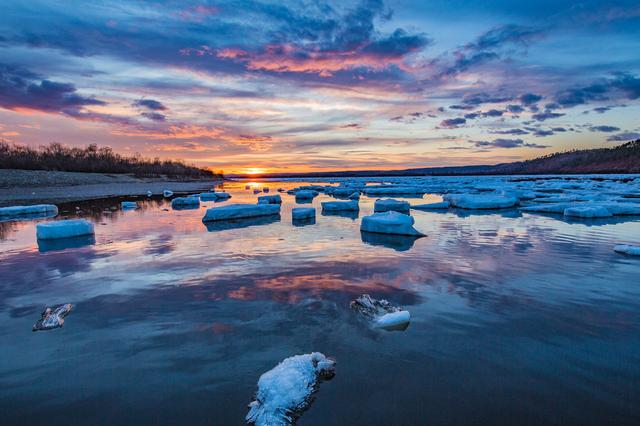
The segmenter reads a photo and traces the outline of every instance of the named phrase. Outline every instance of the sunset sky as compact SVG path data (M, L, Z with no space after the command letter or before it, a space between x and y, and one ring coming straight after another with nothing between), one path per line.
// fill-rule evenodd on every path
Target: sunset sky
M609 146L640 137L640 4L636 1L584 1L540 0L535 2L434 0L430 1L198 1L0 1L0 139L35 146L55 141L83 147L90 143L112 146L116 151L148 157L176 158L229 173L322 170L383 169L495 163L530 158L560 150Z

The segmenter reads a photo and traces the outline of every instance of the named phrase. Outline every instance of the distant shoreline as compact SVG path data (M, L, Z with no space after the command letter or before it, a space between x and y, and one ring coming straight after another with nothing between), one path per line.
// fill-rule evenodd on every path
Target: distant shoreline
M121 196L139 196L146 195L148 190L158 195L166 188L177 194L198 191L205 191L224 181L217 179L176 179L164 177L156 178L139 178L126 174L92 173L85 173L31 170L0 169L0 206L42 203L62 203L74 201L81 201Z

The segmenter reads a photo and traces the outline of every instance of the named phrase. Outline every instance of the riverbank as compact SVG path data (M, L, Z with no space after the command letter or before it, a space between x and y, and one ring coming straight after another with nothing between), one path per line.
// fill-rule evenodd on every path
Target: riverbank
M0 206L41 203L58 203L105 198L116 196L125 196L146 195L148 190L158 195L165 189L169 189L177 194L189 192L208 190L213 186L222 182L221 180L196 180L161 178L138 178L134 176L125 174L87 173L29 170L0 169Z

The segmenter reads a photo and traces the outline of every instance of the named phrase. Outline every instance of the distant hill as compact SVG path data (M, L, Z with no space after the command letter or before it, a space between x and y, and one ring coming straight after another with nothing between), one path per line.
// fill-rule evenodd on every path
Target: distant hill
M583 174L606 173L640 173L640 140L636 140L615 147L567 151L547 155L531 160L493 165L438 167L385 171L375 170L301 173L278 173L261 175L260 177L278 178L287 177L351 177L374 176L418 176L437 175L441 176L452 175L495 175L518 174ZM249 177L257 177L253 175Z

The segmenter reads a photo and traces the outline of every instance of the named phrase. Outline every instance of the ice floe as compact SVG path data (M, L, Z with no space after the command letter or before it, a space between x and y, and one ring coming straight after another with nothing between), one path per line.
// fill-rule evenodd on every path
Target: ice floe
M368 294L364 294L350 303L350 307L358 312L372 323L376 327L391 330L403 330L407 328L410 322L410 313L407 311L393 305L385 299L378 300L371 298Z
M319 195L318 191L312 190L298 190L300 191L295 191L295 198L296 202L300 202L309 201L313 200L313 198Z
M171 190L165 189L163 192L163 196L167 198L173 196L173 192Z
M280 204L230 204L230 205L208 208L203 219L204 222L211 221L217 221L238 219L274 215L278 215L280 212Z
M4 207L0 208L0 219L4 219L14 217L26 216L39 215L55 216L58 212L57 206L50 204L37 204L39 205L20 206L16 206Z
M359 200L360 198L360 193L358 192L353 192L348 198L348 199L353 200Z
M352 200L350 201L329 201L320 203L324 212L354 212L359 211L359 206L358 201Z
M363 217L361 223L361 231L375 233L400 235L421 237L425 235L417 231L413 226L415 221L413 217L408 215L393 211L381 213L375 213L372 215Z
M311 207L298 207L292 209L292 218L294 221L299 220L303 220L314 219L316 216L316 212L315 208Z
M414 186L392 185L386 185L382 186L368 186L363 189L364 194L368 196L394 195L415 194L425 194L427 191L422 187Z
M282 204L282 200L281 195L278 194L274 195L258 196L258 204Z
M466 209L497 209L510 208L516 206L519 202L518 198L510 196L489 194L447 194L442 197L454 207Z
M83 219L72 219L68 220L53 221L37 224L36 229L36 234L37 238L42 240L57 239L77 237L94 234L94 227L92 223Z
M310 405L313 400L313 395L318 389L321 381L331 379L335 374L335 361L318 352L293 356L285 359L272 369L261 375L258 381L258 389L254 399L248 406L249 410L246 416L246 424L258 426L283 426L292 425Z
M125 201L121 202L121 208L124 209L136 209L138 206L137 202L131 201Z
M171 203L171 204L173 208L188 207L194 207L199 206L201 200L197 197L189 196L187 197L182 197L174 198Z
M592 218L606 218L614 215L606 208L602 206L596 205L591 206L587 205L585 206L580 206L570 207L564 210L564 215L569 217Z
M48 307L42 312L41 317L33 326L33 331L43 331L55 329L63 326L65 321L65 317L72 311L72 304L64 304L52 307Z
M407 201L403 201L392 199L376 199L374 206L374 212L378 213L383 212L394 211L408 214L410 209L410 205Z
M640 246L621 244L622 245L617 245L614 247L614 251L619 253L628 254L626 255L640 256Z

